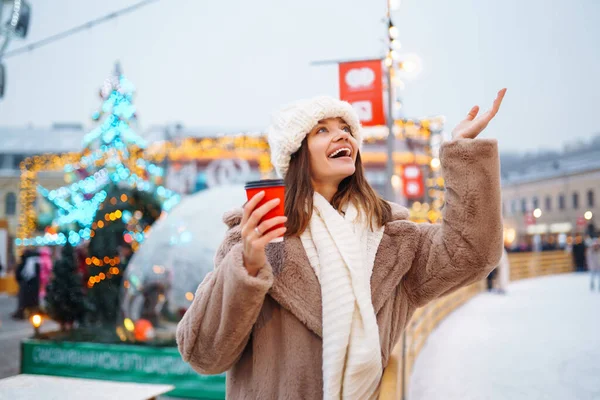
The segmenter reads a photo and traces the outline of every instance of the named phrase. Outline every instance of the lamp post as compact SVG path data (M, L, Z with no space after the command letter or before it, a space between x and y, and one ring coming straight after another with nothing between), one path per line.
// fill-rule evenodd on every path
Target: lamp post
M399 33L398 29L394 24L391 17L391 11L397 9L400 4L400 0L386 0L386 18L385 18L388 49L384 62L386 68L387 86L387 91L386 95L388 103L387 121L388 135L386 143L387 154L385 195L386 199L393 201L398 201L395 188L401 186L393 183L399 178L395 178L395 167L394 156L396 137L394 133L394 120L403 118L403 105L399 95L395 92L395 87L399 90L403 88L404 84L395 73L397 68L405 73L410 77L414 77L419 73L420 65L420 60L415 54L408 54L400 55L399 51L401 44L398 38ZM412 147L409 143L409 148L412 152Z
M393 24L391 18L391 0L386 0L386 15L388 23L388 30L387 34L389 41L389 50L385 60L387 80L387 98L388 102L387 125L388 129L387 146L386 178L385 193L385 198L391 201L395 200L395 191L392 181L395 171L395 163L393 158L395 146L395 135L393 129L394 123L393 106L394 108L392 78L392 73L395 51L391 44L397 40L398 30Z

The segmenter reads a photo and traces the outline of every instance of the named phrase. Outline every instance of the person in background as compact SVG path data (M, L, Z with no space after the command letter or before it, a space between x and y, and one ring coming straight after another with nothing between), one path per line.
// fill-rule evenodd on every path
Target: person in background
M508 287L510 279L510 264L507 253L506 249L503 249L502 256L499 264L497 268L496 267L497 275L496 284L497 288L497 292L501 294L506 294Z
M116 281L119 287L120 287L122 279L125 273L127 267L130 261L133 256L134 252L131 245L127 243L122 243L118 249L119 258L120 262L119 264L120 274L116 277Z
M574 243L572 247L572 252L575 269L576 272L581 272L585 271L586 267L586 245L581 235L577 235L574 240Z
M496 267L489 273L486 279L487 289L488 292L493 292L494 286L494 281L496 278L498 271L498 267Z
M120 262L123 266L127 266L134 253L132 248L130 244L126 243L122 243L119 247L118 251L119 253Z
M17 310L11 315L13 319L25 319L27 312L35 311L39 308L40 262L38 251L34 248L27 248L21 257L21 261L17 267L16 274L16 278L19 285L18 303Z
M50 281L51 280L53 264L51 254L51 249L48 247L42 247L39 251L40 270L39 281L39 303L43 308L46 294L46 288Z
M75 260L78 272L79 272L82 279L82 286L85 294L88 288L87 283L90 276L89 267L86 261L87 256L88 258L87 249L87 245L81 245L75 248Z
M591 279L590 286L590 290L594 291L595 287L594 283L597 277L598 281L597 287L600 292L600 239L594 238L592 242L586 253L587 259L587 265L590 272Z
M506 294L509 282L510 276L510 264L508 258L508 254L505 246L502 251L502 255L498 265L488 276L486 279L487 287L488 292L495 292L501 294Z

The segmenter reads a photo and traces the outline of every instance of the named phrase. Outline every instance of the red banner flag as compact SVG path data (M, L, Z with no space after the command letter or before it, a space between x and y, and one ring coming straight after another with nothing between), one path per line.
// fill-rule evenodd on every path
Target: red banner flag
M381 60L366 60L364 61L348 62L339 64L339 75L340 99L349 102L356 111L363 126L385 125L385 120L383 94L382 69Z
M403 192L404 196L408 199L418 199L424 196L424 185L422 171L418 165L405 165L403 171Z

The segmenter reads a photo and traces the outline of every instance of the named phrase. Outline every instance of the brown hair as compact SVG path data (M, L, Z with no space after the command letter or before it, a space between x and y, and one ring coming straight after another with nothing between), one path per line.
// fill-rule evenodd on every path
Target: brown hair
M310 176L310 161L307 140L304 139L299 150L292 155L285 178L285 214L288 218L286 236L300 235L307 227L312 216L314 193ZM347 202L352 201L361 213L365 213L367 219L370 223L370 228L374 229L373 222L376 222L378 226L382 226L391 220L391 208L390 204L378 196L365 178L360 152L359 151L355 164L355 173L345 179L339 184L338 189L332 200L332 206L339 211Z

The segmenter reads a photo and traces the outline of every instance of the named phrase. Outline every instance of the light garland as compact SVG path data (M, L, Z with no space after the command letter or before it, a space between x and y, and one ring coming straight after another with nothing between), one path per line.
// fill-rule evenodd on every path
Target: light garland
M419 133L423 128L428 131L425 149L429 158L428 169L429 173L425 180L426 196L428 202L421 203L416 201L409 207L410 219L416 222L429 222L434 223L441 222L442 218L442 208L444 204L445 188L445 183L444 179L441 175L441 166L439 157L440 149L442 142L442 134L445 118L443 117L436 117L429 119L409 122L405 120L401 123L405 126L417 126Z
M121 274L122 271L117 267L113 267L115 266L109 268L107 273L101 272L95 275L92 275L88 278L87 287L91 289L96 284L106 279L110 279Z
M91 266L96 266L101 267L106 265L110 265L112 267L119 265L120 261L120 257L117 256L115 257L110 258L106 256L102 259L95 257L87 257L85 260L86 265Z

